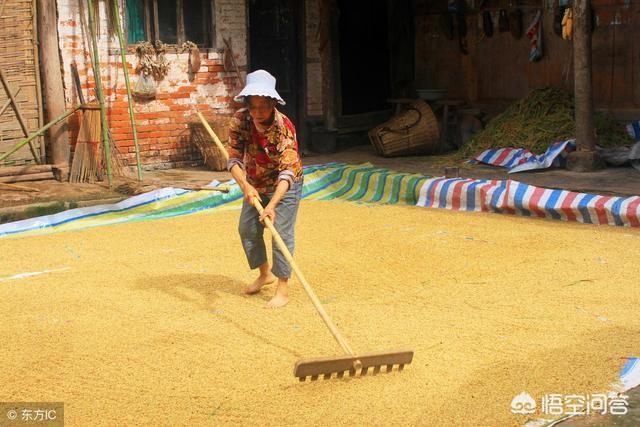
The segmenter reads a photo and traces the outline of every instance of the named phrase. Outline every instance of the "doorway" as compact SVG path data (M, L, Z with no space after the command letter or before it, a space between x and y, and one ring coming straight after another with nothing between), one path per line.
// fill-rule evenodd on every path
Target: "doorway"
M277 81L277 91L286 102L286 106L278 106L278 109L288 116L298 128L302 124L301 120L302 116L300 109L303 104L301 47L299 43L300 38L300 19L302 11L299 0L249 0L248 5L249 29L249 57L250 71L264 69L276 77Z

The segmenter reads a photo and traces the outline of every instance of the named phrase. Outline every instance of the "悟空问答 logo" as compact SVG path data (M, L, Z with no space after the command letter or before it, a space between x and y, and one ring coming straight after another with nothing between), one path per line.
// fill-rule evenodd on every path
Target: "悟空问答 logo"
M511 409L512 413L517 414L531 414L535 412L536 408L536 401L527 393L523 391L523 392L514 397L511 402Z

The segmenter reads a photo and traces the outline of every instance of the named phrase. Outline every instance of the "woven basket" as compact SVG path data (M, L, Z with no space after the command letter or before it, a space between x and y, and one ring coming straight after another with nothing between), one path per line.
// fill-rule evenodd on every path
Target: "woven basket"
M369 138L377 154L381 156L388 157L423 154L424 155L437 153L440 149L440 135L437 120L433 112L427 103L421 100L417 100L407 106L406 110L395 116L386 122L368 131Z
M217 171L221 171L226 170L227 164L224 154L219 150L202 124L202 123L190 123L191 139L201 153L205 165L212 170ZM232 117L221 116L217 116L212 119L210 117L208 121L211 127L224 145L227 145L229 137L229 123Z

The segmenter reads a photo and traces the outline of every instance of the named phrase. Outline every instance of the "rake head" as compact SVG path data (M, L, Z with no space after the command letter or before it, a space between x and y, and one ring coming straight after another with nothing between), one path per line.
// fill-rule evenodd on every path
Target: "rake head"
M411 364L413 356L413 351L409 350L402 351L380 352L364 354L353 356L348 355L342 356L307 359L297 361L294 368L294 374L301 381L305 381L309 376L312 381L316 380L321 376L325 379L330 379L335 373L337 378L342 378L347 371L350 377L359 374L363 376L368 374L370 370L374 375L379 373L384 366L384 373L390 373L393 369L394 365L397 365L397 371L401 371L405 364Z

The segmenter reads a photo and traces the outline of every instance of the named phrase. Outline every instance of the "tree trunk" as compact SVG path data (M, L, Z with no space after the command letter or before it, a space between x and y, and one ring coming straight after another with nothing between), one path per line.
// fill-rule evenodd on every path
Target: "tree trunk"
M45 117L45 122L59 116L65 112L65 100L58 45L56 0L38 0L37 5L37 13L39 46ZM63 121L48 130L48 137L51 149L51 163L68 168L70 152L68 135L67 122Z
M576 139L577 151L569 155L567 169L583 172L596 170L603 167L603 163L597 154L595 146L595 137L592 72L591 25L591 0L575 0L573 4L574 27L573 32L574 78L575 109Z

